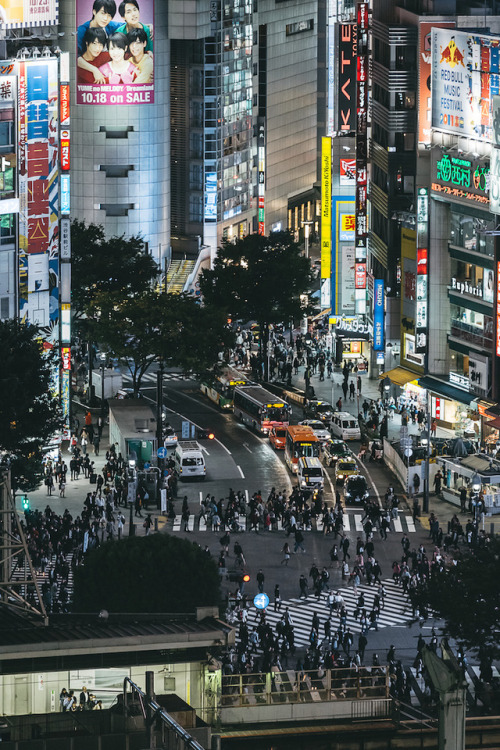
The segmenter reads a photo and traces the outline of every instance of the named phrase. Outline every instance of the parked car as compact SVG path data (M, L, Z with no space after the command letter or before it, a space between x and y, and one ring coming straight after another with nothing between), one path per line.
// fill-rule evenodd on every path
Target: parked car
M331 435L329 431L325 428L324 424L320 420L314 419L307 419L300 422L299 424L308 426L312 429L318 440L322 441L327 441L331 439Z
M366 478L360 474L357 474L347 477L344 488L344 499L346 504L362 505L369 497L369 492Z
M325 466L329 467L336 464L339 459L353 457L350 450L344 441L332 439L323 444L322 449Z

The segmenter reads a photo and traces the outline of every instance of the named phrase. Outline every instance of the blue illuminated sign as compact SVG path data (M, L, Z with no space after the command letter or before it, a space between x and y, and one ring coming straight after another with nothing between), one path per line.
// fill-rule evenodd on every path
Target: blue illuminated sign
M216 221L217 217L217 173L206 173L205 178L205 195L204 218L207 221Z
M384 351L384 281L381 279L374 279L374 318L373 351Z
M61 214L70 214L70 178L69 174L61 174L60 178L61 206Z

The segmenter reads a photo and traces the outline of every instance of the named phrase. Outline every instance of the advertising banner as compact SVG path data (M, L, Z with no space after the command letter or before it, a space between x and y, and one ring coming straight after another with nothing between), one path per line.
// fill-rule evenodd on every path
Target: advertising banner
M76 0L77 43L76 58L77 73L76 98L77 104L106 105L118 105L150 104L154 102L154 29L154 0L136 0L120 3L117 10L113 0L96 11L92 0Z
M331 274L331 225L332 221L331 210L331 138L323 136L322 141L321 170L321 278L330 278Z
M451 133L492 141L493 136L491 110L493 96L499 93L500 75L500 38L446 29L433 29L431 33L432 37L432 127Z
M44 339L53 344L58 340L59 302L58 290L59 284L58 179L58 64L56 59L45 60L19 61L18 76L18 176L20 209L19 218L19 313L20 319L40 326L44 331Z
M339 40L338 53L338 115L337 130L344 132L356 131L356 25L352 23L339 24L338 36Z
M374 351L384 351L384 279L374 279L374 312L373 325L374 329L373 340L373 347Z
M58 23L58 0L2 0L0 7L0 27L8 29L21 28L48 25L54 25Z
M422 22L419 27L419 100L418 104L419 108L419 129L418 142L424 144L431 144L431 31L432 27L447 28L455 28L455 22L440 23Z
M341 250L342 254L341 281L341 303L340 307L342 313L354 313L355 309L355 259L354 244L342 244Z
M346 157L340 159L339 178L339 184L354 187L356 179L356 158L344 158Z

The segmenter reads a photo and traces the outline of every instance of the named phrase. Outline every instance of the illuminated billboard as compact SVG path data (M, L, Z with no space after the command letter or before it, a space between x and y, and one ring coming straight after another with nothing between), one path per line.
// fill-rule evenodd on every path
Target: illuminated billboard
M338 24L338 114L337 131L350 132L356 129L356 46L356 25L352 23Z
M54 58L48 60L18 61L18 177L20 210L19 215L19 316L22 321L28 321L43 328L45 340L53 344L58 340L59 312L59 247L58 224L59 215L58 174L58 63Z
M499 93L500 73L500 38L445 29L434 28L432 32L432 124L433 128L447 132L492 141L492 120L491 113L493 96Z
M76 64L77 69L76 82L77 104L105 105L154 104L154 66L153 43L154 0L125 0L117 6L114 0L76 0L77 41Z
M321 279L329 279L331 275L331 173L331 138L323 136L322 141L321 166L321 271Z
M0 28L12 29L16 28L33 27L47 25L54 25L58 23L58 0L3 0L0 4Z
M419 105L418 112L419 132L418 143L431 144L431 32L433 27L446 28L455 28L455 22L437 23L427 22L420 22L419 31Z

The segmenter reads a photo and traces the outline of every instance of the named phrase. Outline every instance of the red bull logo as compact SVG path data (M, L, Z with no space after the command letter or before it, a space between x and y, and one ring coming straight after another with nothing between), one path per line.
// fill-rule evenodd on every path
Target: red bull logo
M455 37L452 36L449 43L444 50L441 47L441 55L440 64L446 63L452 68L458 65L462 65L462 67L465 67L464 60L464 55L457 46L455 41Z

